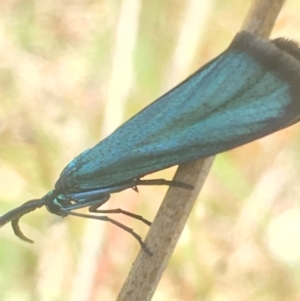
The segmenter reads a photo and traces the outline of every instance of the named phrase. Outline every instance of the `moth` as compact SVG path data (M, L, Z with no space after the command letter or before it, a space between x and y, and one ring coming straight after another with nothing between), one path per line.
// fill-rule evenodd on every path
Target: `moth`
M300 115L300 50L298 44L290 40L281 38L270 41L256 36L249 32L244 31L237 34L227 49L180 84L142 110L93 147L85 151L71 161L63 170L52 191L41 198L29 201L0 217L0 227L11 221L15 235L26 241L33 242L22 233L18 223L22 216L45 205L49 212L64 217L70 215L109 221L129 232L137 239L144 250L150 253L140 236L124 225L105 215L85 214L74 211L87 206L92 213L111 213L115 210L99 210L100 206L107 202L111 194L130 188L137 189L141 185L171 185L192 189L188 183L180 183L162 179L144 180L143 176L169 167L220 153L247 143L287 127L299 121ZM135 214L122 210L121 213L137 218L150 225L150 222Z

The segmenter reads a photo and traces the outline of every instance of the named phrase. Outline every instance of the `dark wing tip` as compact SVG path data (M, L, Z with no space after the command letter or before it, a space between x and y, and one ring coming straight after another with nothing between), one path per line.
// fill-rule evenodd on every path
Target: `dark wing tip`
M270 72L274 74L289 86L290 98L286 100L287 105L285 111L285 124L282 124L282 127L286 127L300 120L300 45L296 42L289 39L279 38L272 41L259 37L252 33L246 31L242 31L237 34L229 47L229 50L235 50L247 53L249 55L268 72Z
M240 31L235 37L229 47L231 49L237 49L246 52L251 55L256 59L271 69L276 70L278 60L274 61L274 59L279 59L285 61L289 59L292 60L296 59L300 63L300 44L294 40L283 38L279 38L272 40L265 39L254 34L250 32L244 31Z
M296 59L297 63L300 62L300 44L290 39L283 38L279 38L272 40L265 39L254 34L250 32L244 31L240 31L235 37L229 47L231 49L237 49L246 52L251 55L261 63L273 71L281 72L280 67L278 70L277 68L279 64L281 68L286 66L287 64L290 69L290 65L286 61L293 61Z
M292 56L300 62L300 44L297 42L293 40L284 38L278 38L273 40L272 39L272 43L276 45L276 47Z

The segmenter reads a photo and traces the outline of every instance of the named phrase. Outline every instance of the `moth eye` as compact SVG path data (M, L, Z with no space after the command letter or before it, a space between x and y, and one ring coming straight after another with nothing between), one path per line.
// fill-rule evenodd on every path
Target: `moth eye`
M47 204L46 207L48 211L54 214L58 214L61 210L61 206L60 205L53 202L51 202Z

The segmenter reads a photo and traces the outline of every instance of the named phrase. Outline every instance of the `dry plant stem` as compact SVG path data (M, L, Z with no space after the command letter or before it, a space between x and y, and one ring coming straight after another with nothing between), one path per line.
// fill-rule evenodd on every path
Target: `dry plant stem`
M244 21L242 26L242 30L247 30L252 32L260 36L264 37L268 37L275 23L276 19L284 4L285 0L254 0Z
M179 166L175 176L174 180L183 182L196 184L195 189L191 190L178 188L169 189L161 206L152 225L145 241L148 246L154 255L150 256L143 251L139 252L138 256L129 275L117 300L150 300L155 290L159 280L168 263L180 235L183 229L188 217L211 166L214 158L209 158L205 160L200 160Z
M119 301L146 301L151 300L163 272L166 267L196 199L204 182L214 158L209 158L204 160L200 160L179 166L174 179L178 181L189 183L195 187L194 191L189 191L173 187L169 189L150 230L146 239L146 243L154 254L153 256L147 255L144 251L140 251L136 260L117 299ZM247 30L266 37L268 36L285 0L255 0L252 5L242 27L242 30Z

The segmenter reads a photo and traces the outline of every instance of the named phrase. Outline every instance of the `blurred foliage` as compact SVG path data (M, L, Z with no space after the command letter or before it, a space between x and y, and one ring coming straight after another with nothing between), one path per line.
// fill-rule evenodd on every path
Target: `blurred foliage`
M29 199L41 197L52 188L64 166L75 156L103 138L102 128L107 102L107 93L114 56L115 38L122 1L94 0L84 1L2 0L0 15L0 174L0 211L4 213ZM153 300L240 300L299 300L300 247L299 192L299 124L288 129L227 153L218 156L175 252L158 288ZM0 232L0 295L2 300L76 300L72 297L80 259L84 253L84 220L69 218L61 220L42 209L28 215L20 222L24 231L37 242L32 246L15 238L9 226L3 227ZM139 19L134 56L134 69L133 80L124 110L126 119L165 92L178 39L186 3L178 0L140 1ZM114 300L131 266L139 246L131 236L116 227L93 221L94 232L104 227L102 245L94 259L94 266L86 278L90 285L86 300ZM190 68L190 73L222 51L239 29L249 6L249 1L217 0L214 4L193 64ZM106 208L118 207L141 214L152 220L167 189L160 187L141 187L139 194L127 191L114 195ZM286 36L300 41L300 2L289 0L283 9L273 32L274 36ZM117 219L122 221L144 236L148 229L136 221L121 216ZM153 176L171 178L175 168ZM196 36L199 28L193 28Z

